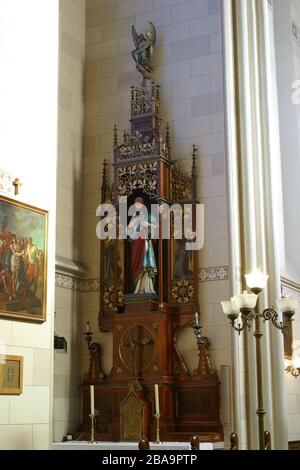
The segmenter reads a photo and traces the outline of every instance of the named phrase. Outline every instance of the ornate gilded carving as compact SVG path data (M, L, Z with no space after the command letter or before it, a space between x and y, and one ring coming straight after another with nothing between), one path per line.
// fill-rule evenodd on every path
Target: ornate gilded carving
M188 200L192 199L192 178L184 174L180 171L179 167L176 162L172 167L172 184L171 182L172 197L174 201L184 200Z
M120 408L121 416L121 439L125 441L136 441L143 436L144 410L144 405L135 392L131 389L126 397L121 404Z
M194 287L193 280L189 280L183 279L181 280L173 280L172 293L173 302L179 304L187 303L191 303L194 302Z
M114 287L112 286L105 286L104 288L103 299L104 309L107 310L113 310L114 306L114 299L115 295L114 292Z
M144 193L148 195L153 199L157 197L157 185L158 181L157 174L157 162L149 163L145 163L139 164L118 168L118 173L117 190L119 196L127 196L132 194L134 190L138 189L142 189Z
M151 96L147 91L146 87L142 86L142 87L131 86L131 108L132 116L138 116L147 113L151 113L152 109L152 101Z
M140 372L146 369L150 364L153 358L154 352L154 346L155 342L151 332L148 328L143 325L136 325L128 328L124 333L120 342L120 358L124 366L132 371L133 378Z
M136 158L154 154L158 153L157 152L157 147L154 142L151 142L149 136L142 136L141 132L135 131L134 132L128 131L124 131L123 136L123 143L117 147L115 151L116 155L119 160L123 160L132 158Z
M113 285L108 285L110 286L104 286L103 299L104 310L114 310L115 298L115 290ZM117 303L122 304L124 303L124 294L123 289L121 285L119 285L117 295Z

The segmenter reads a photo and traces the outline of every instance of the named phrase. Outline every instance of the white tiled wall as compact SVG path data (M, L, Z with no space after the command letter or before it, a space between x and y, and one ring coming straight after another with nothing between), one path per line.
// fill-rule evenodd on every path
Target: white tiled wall
M82 144L83 122L83 91L85 4L85 0L60 0L60 48L59 91L59 135L57 177L57 198L56 255L72 261L81 261L81 243L80 239L82 219ZM54 358L54 441L59 442L66 434L76 430L80 422L80 369L77 358L80 353L81 344L80 335L80 301L78 292L60 287L56 287L55 304L55 321L54 326L56 335L65 337L68 347L67 353L55 351Z
M153 57L154 67L153 79L161 84L162 117L171 123L173 157L181 159L185 171L190 171L192 143L197 144L199 149L199 194L206 207L205 247L200 254L200 267L227 266L228 260L226 190L224 150L221 35L220 0L124 0L116 1L86 0L85 132L84 163L83 234L83 262L89 269L87 277L99 277L99 253L95 233L96 219L95 212L99 199L99 191L101 183L101 168L104 157L111 163L113 123L117 124L121 133L124 128L129 128L129 98L130 86L141 81L130 54L133 47L131 36L131 25L135 24L137 31L146 30L149 21L153 21L157 28L157 43ZM230 364L230 328L223 317L218 301L229 298L229 286L227 280L200 283L200 300L204 333L212 339L211 354L213 366L218 368L223 364ZM180 348L191 370L197 362L196 343L191 331L180 337ZM90 303L95 294L84 293L82 298L84 315L92 322L93 330L97 332L98 296ZM103 346L105 371L109 371L112 360L110 340L106 340L105 333L96 337ZM83 374L87 369L87 356L83 355Z
M55 199L57 136L58 15L58 1L44 2L42 9L40 0L16 1L0 1L0 117L0 169L19 177L23 185L21 194L16 199L49 211L47 314L46 322L41 325L0 319L0 341L6 353L23 356L24 362L23 393L19 396L8 396L0 395L0 450L25 449L29 450L48 449L52 438L52 377L54 290L55 228Z

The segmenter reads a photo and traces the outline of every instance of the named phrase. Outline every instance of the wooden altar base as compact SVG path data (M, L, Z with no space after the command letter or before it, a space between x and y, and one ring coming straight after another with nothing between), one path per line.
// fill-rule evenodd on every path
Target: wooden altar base
M168 383L160 384L161 407L160 434L161 440L171 442L186 442L194 434L200 435L201 442L218 442L223 441L223 430L219 418L218 385L218 380L216 375L200 377L195 376L180 380L176 383ZM128 385L112 382L95 385L95 408L99 414L96 418L96 440L121 442L120 415L121 417L120 406L128 392ZM90 433L90 406L89 385L83 385L83 422L78 432L73 433L74 439L87 440ZM149 383L144 380L143 387L145 394L150 403L149 419L145 437L154 442L156 434L156 421L154 417L154 384L148 379Z

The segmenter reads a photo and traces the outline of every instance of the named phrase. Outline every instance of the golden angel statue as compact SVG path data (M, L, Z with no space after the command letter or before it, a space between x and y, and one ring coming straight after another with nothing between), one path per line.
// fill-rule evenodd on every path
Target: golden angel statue
M136 65L137 70L142 74L145 79L151 79L151 73L153 69L151 65L151 58L156 41L156 30L154 24L151 22L149 22L149 27L145 37L143 33L137 34L134 26L132 24L132 33L133 41L135 46L135 50L131 53Z

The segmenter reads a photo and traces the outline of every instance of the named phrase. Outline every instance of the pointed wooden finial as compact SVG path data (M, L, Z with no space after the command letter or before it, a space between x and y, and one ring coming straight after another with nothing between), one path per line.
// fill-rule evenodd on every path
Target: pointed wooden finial
M131 87L131 112L133 116L134 114L135 102L135 98L136 94L135 91L135 87L133 84Z
M170 130L169 123L167 123L166 128L166 144L168 148L169 150L170 148Z
M133 104L134 100L135 90L135 86L133 85L129 88L131 88L131 101Z
M118 131L116 123L114 126L113 133L113 141L114 147L115 149L118 145Z
M192 174L191 172L192 180L192 191L193 199L196 199L197 197L197 165L196 161L198 154L196 145L193 145L192 158Z
M102 179L101 196L102 202L104 202L106 198L107 188L108 190L107 165L107 161L108 160L104 159L103 164Z

